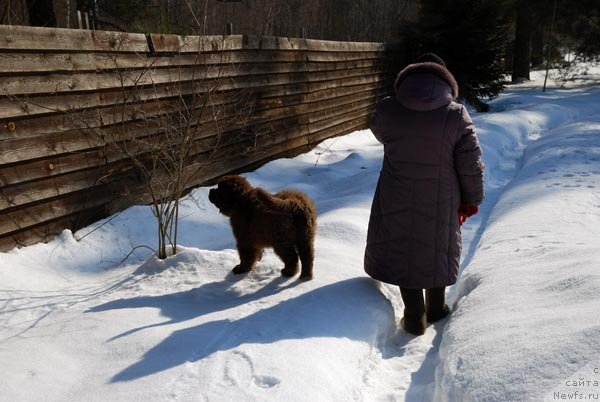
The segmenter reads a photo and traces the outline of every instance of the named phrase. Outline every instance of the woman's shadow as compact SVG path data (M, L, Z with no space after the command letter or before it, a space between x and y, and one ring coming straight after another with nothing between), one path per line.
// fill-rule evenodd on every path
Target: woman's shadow
M166 370L188 362L198 361L218 352L232 349L243 344L268 344L282 340L321 337L345 338L373 343L373 333L379 332L383 321L389 320L390 329L395 325L393 308L368 278L353 278L315 289L258 311L238 320L217 320L173 331L168 337L146 352L139 361L121 371L112 378L111 382L129 381ZM109 302L89 310L95 312L124 308L157 307L169 320L165 322L132 329L111 339L117 339L147 328L181 322L214 312L232 308L280 292L298 282L281 286L285 280L278 278L252 295L236 296L228 293L227 287L232 284L230 280L208 284L194 290L161 296L147 296Z

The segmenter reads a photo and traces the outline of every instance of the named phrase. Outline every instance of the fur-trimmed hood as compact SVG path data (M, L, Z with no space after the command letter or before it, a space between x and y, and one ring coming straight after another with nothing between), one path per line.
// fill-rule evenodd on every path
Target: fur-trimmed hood
M419 111L430 111L449 104L458 96L458 86L454 77L447 69L438 64L430 62L410 64L399 73L394 85L397 100L404 106L412 110Z

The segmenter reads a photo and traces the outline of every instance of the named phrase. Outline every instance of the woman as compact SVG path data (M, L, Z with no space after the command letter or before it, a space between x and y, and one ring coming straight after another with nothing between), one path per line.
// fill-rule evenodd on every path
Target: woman
M455 283L458 276L461 247L460 226L466 218L476 213L483 198L483 165L480 145L471 119L466 109L455 101L459 91L456 81L440 57L430 53L422 56L400 72L394 84L395 96L380 101L370 127L375 136L384 146L384 160L372 206L365 255L365 270L372 278L399 286L405 307L401 325L407 332L417 335L424 334L426 322L435 322L448 315L449 309L445 302L445 287Z

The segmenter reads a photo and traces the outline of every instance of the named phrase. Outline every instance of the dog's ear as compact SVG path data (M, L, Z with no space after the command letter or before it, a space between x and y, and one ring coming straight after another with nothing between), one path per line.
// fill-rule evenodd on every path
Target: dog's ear
M240 176L224 176L219 182L218 187L223 190L229 193L236 195L240 195L252 189L252 188L248 181L244 178Z

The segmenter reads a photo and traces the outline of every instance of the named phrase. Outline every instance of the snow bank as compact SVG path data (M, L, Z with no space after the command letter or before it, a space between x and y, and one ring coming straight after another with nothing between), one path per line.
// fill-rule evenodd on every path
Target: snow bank
M555 102L526 106L511 105L511 95L497 101L519 109L498 115L482 116L476 122L483 130L482 141L487 150L488 182L491 186L506 181L507 175L502 173L503 147L497 146L512 132L518 145L526 132L535 141L529 145L515 170L517 174L493 206L477 247L463 272L456 297L455 310L445 329L440 348L440 362L436 374L435 401L547 401L563 399L600 399L599 375L600 359L600 284L598 234L600 222L600 96L600 90L553 92L538 99L559 95ZM496 125L487 133L494 119L501 116L502 126ZM492 191L492 199L499 193ZM519 102L526 99L518 95Z

